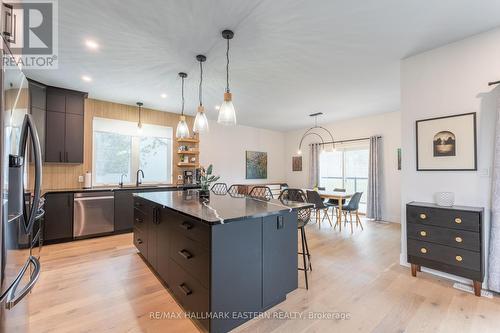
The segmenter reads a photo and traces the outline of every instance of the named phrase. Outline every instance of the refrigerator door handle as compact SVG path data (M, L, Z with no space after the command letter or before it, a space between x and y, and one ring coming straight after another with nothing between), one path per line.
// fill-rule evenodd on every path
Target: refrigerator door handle
M34 195L30 211L28 216L26 210L26 205L23 203L23 214L25 223L26 233L30 233L36 220L39 209L41 194L42 172L42 166L41 147L36 127L31 114L26 114L23 122L21 134L21 140L19 148L19 156L25 156L27 143L28 133L32 143L35 166L34 193ZM22 189L24 189L24 177L23 180Z
M6 309L10 310L17 304L32 290L36 283L40 275L41 268L39 260L35 256L30 256L21 273L16 280L9 291L5 305ZM33 265L33 269L30 278L30 280L22 290L16 295L16 291L25 273L27 272L30 265Z

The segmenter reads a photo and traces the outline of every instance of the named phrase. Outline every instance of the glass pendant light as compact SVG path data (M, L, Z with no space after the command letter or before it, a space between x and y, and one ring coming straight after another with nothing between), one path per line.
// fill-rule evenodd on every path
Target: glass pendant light
M137 126L137 130L138 134L142 134L143 130L142 126L141 115L143 103L141 102L137 102L136 105L138 106L139 112L139 117Z
M199 104L193 127L193 132L198 133L204 133L209 131L208 122L202 101L202 93L203 71L203 64L206 60L206 56L202 55L197 55L196 58L199 62L200 66L200 72L199 95Z
M182 84L182 88L181 92L182 100L182 106L180 120L177 126L176 133L176 138L181 139L190 137L189 136L189 129L185 119L186 119L184 115L184 106L185 102L184 97L184 80L187 76L187 74L180 71L179 76L180 78L181 76Z
M222 37L227 40L226 61L227 59L226 66L226 90L224 94L224 100L219 110L218 119L218 123L226 125L236 125L236 116L234 107L232 101L232 95L229 88L229 40L234 37L233 31L229 30L224 30L222 33Z

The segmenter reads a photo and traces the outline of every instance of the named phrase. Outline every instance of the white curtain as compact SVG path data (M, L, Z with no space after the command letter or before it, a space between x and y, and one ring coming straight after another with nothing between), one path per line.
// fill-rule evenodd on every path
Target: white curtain
M499 99L498 117L497 117L495 141L495 151L493 171L492 198L492 209L489 246L488 275L488 288L496 292L500 292L500 101Z
M380 136L372 136L370 139L369 164L368 186L367 201L367 217L378 221L382 220L381 195L382 192L381 187L381 175L382 171L381 158L382 153L381 148L381 142L382 140Z
M319 165L321 148L321 144L311 144L310 146L309 163L309 168L308 187L312 189L313 188L319 186L319 174L320 174L319 170Z

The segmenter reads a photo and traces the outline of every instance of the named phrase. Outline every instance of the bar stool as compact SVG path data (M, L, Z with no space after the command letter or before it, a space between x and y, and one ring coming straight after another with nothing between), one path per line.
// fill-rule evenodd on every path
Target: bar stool
M272 192L270 188L266 186L254 186L251 190L249 194L250 197L259 198L261 198L267 200L274 198Z
M298 252L299 255L302 255L303 267L298 267L298 270L304 271L305 281L307 291L308 289L308 271L312 271L311 256L308 246L305 229L305 226L309 223L311 215L311 208L298 209L298 218L297 223L301 238L302 252ZM280 194L279 199L300 202L307 202L306 197L303 191L299 189L284 189Z

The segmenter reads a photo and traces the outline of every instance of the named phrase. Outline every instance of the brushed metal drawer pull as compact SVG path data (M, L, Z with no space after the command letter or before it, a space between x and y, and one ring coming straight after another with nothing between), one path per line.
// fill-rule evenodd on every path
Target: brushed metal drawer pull
M460 262L464 259L459 255L458 255L455 257L456 261Z
M183 282L182 284L178 286L181 291L182 291L185 296L188 296L192 294L192 292Z
M455 241L458 243L460 243L464 240L460 237L455 237Z
M139 218L137 218L135 219L136 223L142 223L143 221L143 219Z
M427 215L423 213L422 213L419 215L420 219L424 220L427 219Z
M425 231L420 231L420 235L423 237L426 237L427 236L427 232Z
M192 258L193 256L190 252L184 249L183 249L179 251L178 250L178 254L182 256L183 258L187 260Z
M454 221L456 222L454 223L461 224L462 223L462 219L458 217L457 218L456 217Z
M425 248L421 248L420 251L421 253L426 254L427 253L427 249Z
M191 223L187 222L182 222L180 225L180 227L186 230L189 230L193 228L193 225Z

